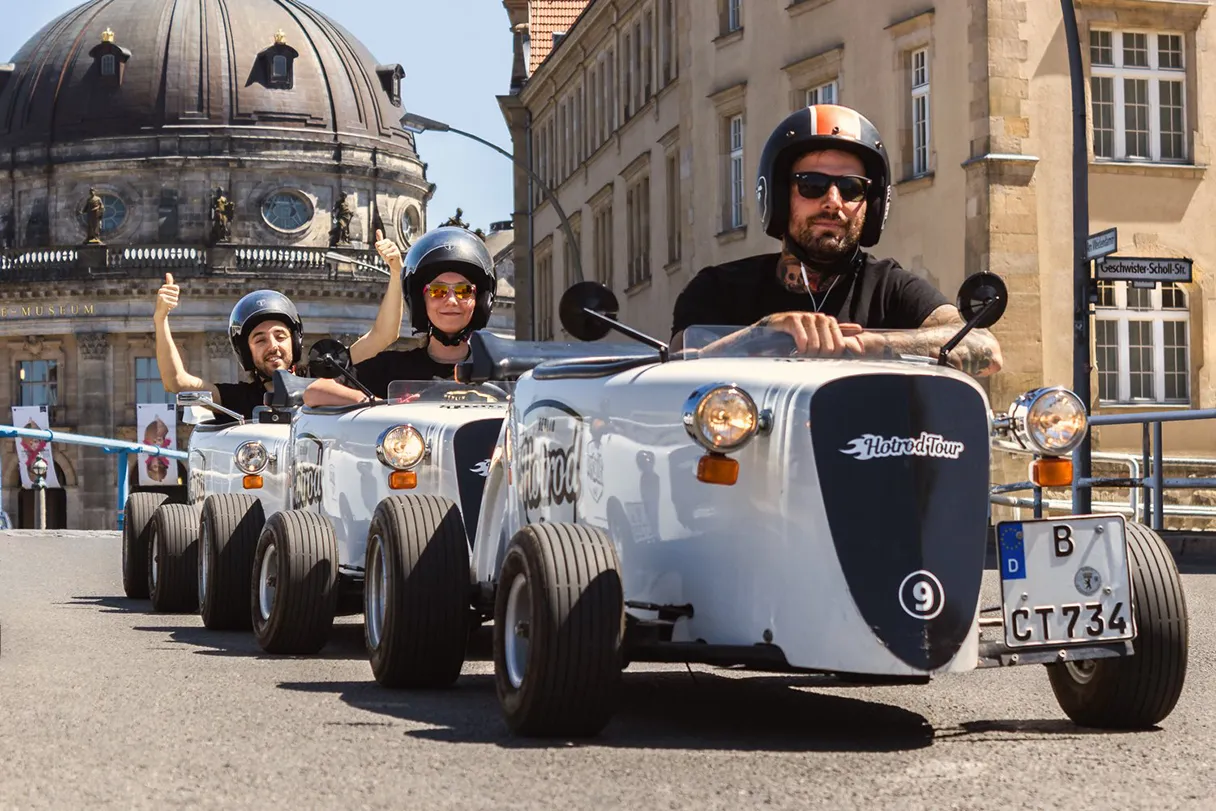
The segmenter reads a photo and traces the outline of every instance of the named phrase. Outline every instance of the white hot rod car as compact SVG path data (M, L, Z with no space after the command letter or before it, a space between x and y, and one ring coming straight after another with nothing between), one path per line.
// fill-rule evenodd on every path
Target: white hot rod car
M818 359L792 356L793 340L774 332L718 352L710 344L731 329L690 329L678 358L663 343L616 324L613 293L591 282L568 289L561 306L562 324L579 340L599 340L612 328L635 339L641 350L585 343L578 358L564 345L513 343L479 332L458 377L473 384L516 378L474 528L471 511L441 497L404 495L392 503L393 524L373 524L367 555L366 619L373 670L383 685L420 686L452 683L461 671L468 618L493 619L495 683L508 726L520 735L595 735L612 717L622 670L632 662L687 662L835 675L849 682L923 683L936 674L1014 665L1045 664L1058 704L1076 723L1097 727L1149 728L1170 714L1183 687L1187 657L1187 615L1177 568L1160 537L1116 515L1084 515L990 525L990 454L993 437L1012 436L1036 452L1032 475L1045 485L1071 480L1070 455L1088 427L1081 399L1063 388L1041 389L1018 399L1007 413L993 413L983 387L944 362L967 330L990 326L1003 313L1007 291L999 277L982 272L965 281L958 302L968 324L938 358ZM1001 605L983 607L980 586L993 537L1000 565Z

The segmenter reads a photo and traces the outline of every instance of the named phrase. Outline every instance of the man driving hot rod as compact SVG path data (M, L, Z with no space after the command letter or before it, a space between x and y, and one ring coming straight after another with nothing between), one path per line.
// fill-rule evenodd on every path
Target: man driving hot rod
M878 243L890 209L891 173L887 152L874 125L856 110L836 105L815 105L795 111L775 128L762 151L757 182L757 205L765 233L782 241L782 250L704 268L686 286L674 304L672 349L683 348L686 329L695 325L743 327L703 349L722 348L763 331L790 335L800 354L819 356L851 355L880 357L904 354L934 357L965 323L958 309L927 281L901 267L894 259L879 259L861 249ZM968 334L950 356L950 365L977 376L993 375L1001 366L1000 346L989 331L978 329Z

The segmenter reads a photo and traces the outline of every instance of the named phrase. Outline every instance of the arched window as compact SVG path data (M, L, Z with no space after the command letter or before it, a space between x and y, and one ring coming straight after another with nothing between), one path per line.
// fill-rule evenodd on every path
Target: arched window
M104 54L101 59L101 75L107 77L115 76L117 68L116 61L116 57L112 54Z

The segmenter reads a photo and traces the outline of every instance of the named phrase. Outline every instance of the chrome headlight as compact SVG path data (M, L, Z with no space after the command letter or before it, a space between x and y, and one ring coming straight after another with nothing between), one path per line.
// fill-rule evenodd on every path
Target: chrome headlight
M1084 406L1078 395L1064 387L1048 387L1031 391L1018 398L1010 408L1009 416L1020 441L1040 454L1052 456L1061 456L1070 453L1081 443L1088 429L1088 420Z
M377 456L384 465L397 470L408 470L418 465L426 455L426 444L420 432L411 425L401 425L389 429L382 434L377 443Z
M760 417L755 402L744 390L732 385L717 384L696 390L685 404L683 418L686 430L697 442L710 451L727 452L740 448L756 434L760 425Z
M265 446L259 441L247 441L237 448L235 454L235 463L241 472L251 475L261 473L269 463L269 454Z

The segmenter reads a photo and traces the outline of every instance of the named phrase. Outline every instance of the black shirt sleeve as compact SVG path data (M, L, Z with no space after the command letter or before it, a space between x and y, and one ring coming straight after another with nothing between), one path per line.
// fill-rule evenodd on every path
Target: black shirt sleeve
M920 327L928 316L940 306L950 304L949 300L926 280L902 268L892 269L892 279L887 291L887 299L884 308L886 315L885 323L880 326L889 329L915 329Z

